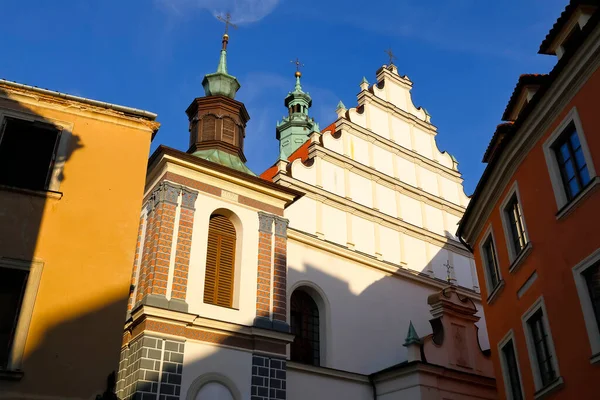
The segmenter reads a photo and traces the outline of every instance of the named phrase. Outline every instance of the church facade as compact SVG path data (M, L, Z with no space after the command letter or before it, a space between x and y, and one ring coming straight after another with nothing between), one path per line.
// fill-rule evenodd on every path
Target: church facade
M453 234L469 200L464 194L456 160L448 153L439 151L435 143L436 130L426 110L414 106L409 95L413 83L392 64L378 69L374 86L361 81L357 107L347 109L340 101L335 122L321 131L309 114L313 99L302 89L300 72L296 72L296 85L284 101L289 114L275 128L280 144L279 160L259 177L246 167L243 143L249 116L243 104L234 99L240 83L227 72L226 55L229 36L224 35L218 72L204 76L204 97L195 98L186 111L190 122L190 148L185 152L161 146L150 158L143 209L141 213L128 313L118 374L117 393L121 399L391 399L464 399L497 398L492 366L486 351L487 339L473 257Z

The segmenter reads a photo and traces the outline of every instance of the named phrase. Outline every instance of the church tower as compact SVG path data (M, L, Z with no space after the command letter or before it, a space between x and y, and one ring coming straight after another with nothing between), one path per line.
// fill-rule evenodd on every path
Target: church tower
M319 125L308 115L308 111L312 104L312 99L308 92L303 92L301 84L301 73L298 69L295 74L296 80L294 91L289 92L285 100L285 105L288 110L288 117L283 117L281 121L277 123L276 132L276 137L280 142L280 157L288 157L308 140L309 135L313 132L319 132ZM301 64L296 61L297 68Z
M245 165L246 160L243 150L246 124L250 118L244 104L234 99L240 87L238 80L227 72L227 46L230 37L226 32L222 39L222 46L217 72L205 75L202 83L206 96L194 99L186 111L189 119L190 141L189 153L197 157L211 161L249 174L254 175Z

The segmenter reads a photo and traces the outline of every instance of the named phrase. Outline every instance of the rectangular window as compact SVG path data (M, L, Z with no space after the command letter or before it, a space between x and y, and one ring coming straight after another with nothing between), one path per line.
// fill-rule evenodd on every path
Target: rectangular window
M513 340L509 339L503 346L501 350L503 360L503 365L505 376L506 392L510 395L509 399L514 400L523 400L523 395L521 390L520 375L515 352Z
M546 331L544 324L544 315L542 309L540 308L533 313L533 315L527 320L527 324L535 356L536 366L542 386L543 387L547 386L555 380L557 376L554 367L553 355L552 354L548 342L548 334Z
M37 190L46 190L50 181L59 135L59 131L53 125L37 122L28 121L6 117L0 129L0 184L14 187Z
M499 283L499 274L495 248L492 236L490 235L483 245L483 251L484 261L488 279L490 290L494 289Z
M572 122L554 144L554 148L563 184L568 200L572 199L590 182L590 176L579 138L574 124Z
M582 274L585 279L594 314L598 328L600 329L600 262L586 269Z
M525 247L528 241L524 226L522 211L516 194L515 192L504 209L505 216L508 223L510 240L513 250L515 258Z
M25 291L29 271L13 268L8 268L0 267L0 370L7 368L19 317Z

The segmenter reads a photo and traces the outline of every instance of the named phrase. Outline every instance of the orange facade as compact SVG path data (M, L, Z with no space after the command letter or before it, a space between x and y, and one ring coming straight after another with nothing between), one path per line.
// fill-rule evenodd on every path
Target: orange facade
M511 122L515 125L513 135L494 140L500 149L489 163L459 230L459 234L472 247L477 267L487 324L500 398L519 398L519 392L510 391L506 357L502 349L507 337L512 337L521 383L521 398L582 399L600 399L596 382L600 377L600 358L593 344L600 321L584 316L583 296L591 296L587 288L578 290L576 283L578 278L574 268L600 251L600 134L600 114L598 110L600 87L599 57L591 56L589 46L598 47L598 13L594 9L576 49L571 48L559 61L542 86L533 88L534 94ZM564 137L565 126L575 126L579 139L585 141L589 150L585 159L589 176L579 193L569 200L561 202L556 190L566 190L564 177L552 183L552 152L557 152L557 145L549 146L555 137ZM528 323L528 311L543 303L544 308L546 342L554 371L549 383L541 382L545 357L539 355L545 351L536 349L535 338ZM511 231L507 226L506 205L513 193L518 186L518 200L526 237L524 242L529 243L520 256L511 256ZM486 249L491 237L494 245L499 273L496 284L490 284L490 262ZM561 19L577 19L579 14L572 1ZM562 27L559 19L558 29L569 29L567 23ZM529 137L520 143L519 135ZM566 36L565 32L557 32L557 36ZM518 97L518 85L513 98Z

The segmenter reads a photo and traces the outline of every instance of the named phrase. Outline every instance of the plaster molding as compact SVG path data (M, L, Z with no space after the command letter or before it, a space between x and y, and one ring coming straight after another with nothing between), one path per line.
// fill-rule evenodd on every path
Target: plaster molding
M181 207L193 210L195 209L195 203L199 193L198 191L191 189L185 186L182 186L181 189L182 194Z
M272 234L273 232L273 224L275 217L274 215L263 212L258 212L259 224L259 232L267 233L268 234Z

